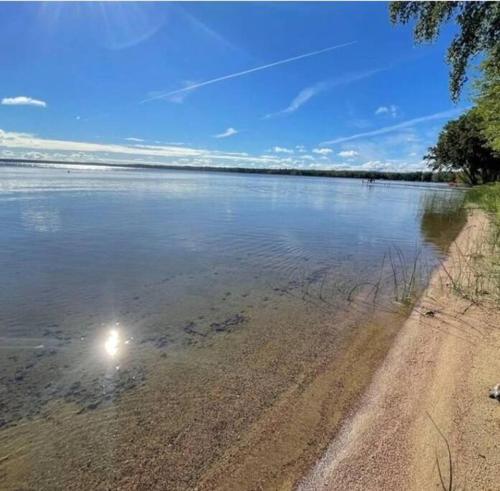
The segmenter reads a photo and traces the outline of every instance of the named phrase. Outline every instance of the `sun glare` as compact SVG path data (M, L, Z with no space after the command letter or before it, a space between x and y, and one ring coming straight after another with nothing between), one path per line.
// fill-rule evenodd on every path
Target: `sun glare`
M120 341L120 337L117 329L110 330L107 338L104 344L105 352L111 357L115 357L118 352L119 345Z

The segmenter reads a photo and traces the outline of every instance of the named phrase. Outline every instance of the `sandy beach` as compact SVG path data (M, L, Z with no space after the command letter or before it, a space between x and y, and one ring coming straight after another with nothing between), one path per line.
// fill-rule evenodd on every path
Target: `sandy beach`
M465 227L451 246L448 258L435 272L427 289L398 334L388 354L359 403L323 457L298 487L302 490L337 489L348 490L403 490L451 489L449 460L446 439L449 445L452 465L451 477L453 489L498 490L500 427L499 423L500 405L488 396L489 388L500 382L500 360L497 353L500 343L500 314L483 294L484 301L473 303L455 292L452 285L458 277L465 278L468 273L466 259L477 253L485 243L488 226L486 215L473 210Z

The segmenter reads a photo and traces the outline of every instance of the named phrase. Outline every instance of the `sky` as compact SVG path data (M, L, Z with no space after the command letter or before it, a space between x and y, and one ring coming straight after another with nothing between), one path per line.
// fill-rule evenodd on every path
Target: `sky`
M312 3L52 3L0 3L0 157L178 165L323 169L412 170L424 168L422 158L447 121L456 117L471 104L467 91L457 105L451 102L448 90L448 67L445 62L446 49L454 33L452 25L445 27L439 39L434 44L414 45L411 26L391 26L387 3L368 2Z

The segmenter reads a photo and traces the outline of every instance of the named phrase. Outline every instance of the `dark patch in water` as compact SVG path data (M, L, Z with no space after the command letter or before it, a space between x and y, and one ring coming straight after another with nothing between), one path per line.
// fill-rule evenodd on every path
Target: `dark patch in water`
M240 314L235 314L234 316L230 317L224 321L219 323L214 322L210 326L214 331L219 332L227 332L233 330L233 328L243 323L247 320L245 316Z
M147 378L143 366L125 368L115 367L109 373L109 367L93 368L79 371L79 380L64 377L57 382L48 379L58 376L55 372L60 363L56 366L53 357L58 351L51 349L44 349L31 354L24 366L14 371L11 376L0 377L0 412L2 416L0 420L0 427L14 425L23 418L32 419L42 414L48 403L60 400L75 404L80 407L79 413L118 400L122 394L143 384ZM159 339L160 345L164 339Z

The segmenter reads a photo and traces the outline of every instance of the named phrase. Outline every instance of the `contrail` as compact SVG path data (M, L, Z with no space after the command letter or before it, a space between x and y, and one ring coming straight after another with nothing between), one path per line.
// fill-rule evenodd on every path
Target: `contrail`
M296 56L256 67L242 71L208 80L179 89L159 94L141 101L143 103L181 93L225 80L236 78L241 76L291 62L325 53L330 51L355 44L358 41L353 41L348 43L332 46L319 50Z
M425 122L435 120L448 118L459 114L464 111L464 108L455 108L453 109L425 116L412 119L395 125L389 126L366 132L360 133L345 137L341 137L319 143L321 145L332 145L346 142L362 138L370 137L384 134Z

